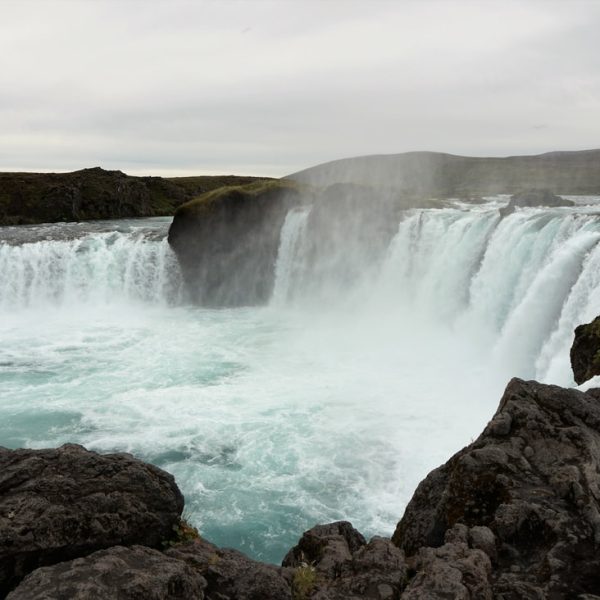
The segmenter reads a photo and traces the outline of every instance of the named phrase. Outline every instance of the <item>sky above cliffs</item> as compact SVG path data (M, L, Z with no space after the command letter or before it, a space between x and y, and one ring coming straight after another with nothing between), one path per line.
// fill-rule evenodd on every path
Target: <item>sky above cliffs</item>
M432 150L468 155L509 155L600 147L600 0L404 1L301 0L257 1L100 0L68 1L2 0L0 26L0 170L72 170L95 165L136 174L232 173L280 176L324 161L357 155Z

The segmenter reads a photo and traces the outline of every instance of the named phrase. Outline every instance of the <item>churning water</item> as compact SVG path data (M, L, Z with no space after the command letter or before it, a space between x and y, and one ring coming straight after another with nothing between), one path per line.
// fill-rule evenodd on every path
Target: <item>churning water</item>
M207 538L219 544L233 546L264 560L278 561L304 530L318 522L347 518L366 534L390 534L419 480L480 432L495 410L506 381L513 375L571 386L568 353L574 326L597 315L600 297L600 213L590 197L574 208L519 210L501 220L497 202L405 212L384 256L364 270L364 276L325 303L303 284L310 276L308 209L291 211L282 228L272 303L264 307L212 310L187 305L178 266L165 240L169 219L0 228L0 446L48 447L75 441L98 451L128 451L173 473L186 496L187 514Z

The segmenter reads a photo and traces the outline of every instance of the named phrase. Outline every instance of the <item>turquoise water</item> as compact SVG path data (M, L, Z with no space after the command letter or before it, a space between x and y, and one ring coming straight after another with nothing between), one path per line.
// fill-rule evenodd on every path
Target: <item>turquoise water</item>
M186 305L177 266L164 240L168 220L4 229L0 253L0 446L42 448L73 441L100 452L128 451L173 473L186 497L186 515L212 542L240 549L257 558L277 563L304 530L319 522L346 518L367 535L391 534L419 480L477 435L495 410L508 377L517 374L570 385L567 350L573 325L594 311L600 296L600 230L594 213L521 211L500 223L491 207L466 210L422 211L406 217L383 262L370 273L369 285L335 303L288 301L290 289L278 287L277 301L266 307L214 310ZM291 236L282 260L302 263L302 234L283 228L282 237ZM277 265L291 283L295 266ZM305 218L289 220L288 229L305 226ZM516 235L527 247L509 241ZM526 272L531 281L518 283Z

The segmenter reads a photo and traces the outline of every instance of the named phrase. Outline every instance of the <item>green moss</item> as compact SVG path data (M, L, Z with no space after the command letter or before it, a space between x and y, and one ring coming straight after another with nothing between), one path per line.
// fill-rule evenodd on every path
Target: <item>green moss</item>
M295 570L292 581L292 596L293 600L307 600L315 589L317 582L317 574L315 568L310 565L302 565Z
M179 523L173 526L173 535L170 539L163 542L163 547L171 547L181 543L185 543L200 539L200 535L197 529L189 523L189 521L183 516L179 521Z
M177 209L176 214L180 216L192 216L201 215L206 212L210 212L214 207L228 201L245 201L253 199L266 194L288 191L298 191L307 187L292 181L291 180L264 180L241 186L237 185L233 186L225 186L205 193L182 205Z

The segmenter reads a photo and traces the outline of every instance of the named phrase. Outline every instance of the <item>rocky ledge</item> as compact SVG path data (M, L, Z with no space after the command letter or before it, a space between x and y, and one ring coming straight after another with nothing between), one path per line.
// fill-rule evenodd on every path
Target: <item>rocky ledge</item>
M517 207L570 207L576 204L572 201L557 195L546 189L532 189L512 195L508 204L499 211L502 216L506 216L514 212Z
M286 556L281 567L259 563L234 550L217 548L179 520L184 502L171 476L126 454L101 456L71 444L55 450L0 450L0 584L10 600L108 599L305 600L348 600L366 598L383 600L444 599L500 600L589 599L600 597L600 395L596 389L584 392L514 378L508 385L496 413L479 438L429 474L418 487L392 537L367 540L346 521L313 527Z

